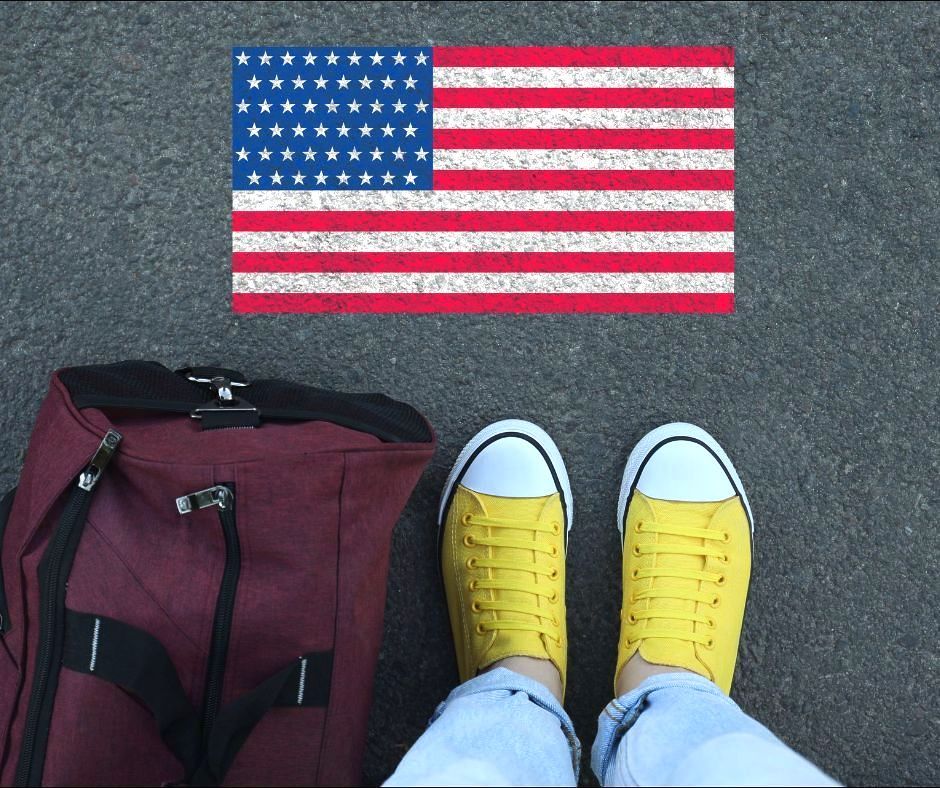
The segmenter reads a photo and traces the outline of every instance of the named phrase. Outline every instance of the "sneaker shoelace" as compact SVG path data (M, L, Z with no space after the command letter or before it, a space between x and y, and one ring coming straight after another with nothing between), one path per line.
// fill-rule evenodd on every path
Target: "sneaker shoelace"
M713 608L719 607L720 595L704 591L671 587L655 587L655 578L691 579L723 586L726 580L724 573L711 571L654 566L649 568L634 569L631 576L633 580L654 579L653 587L631 594L631 602L665 599L704 603ZM636 527L638 532L702 539L703 545L660 544L634 545L633 554L638 557L645 555L676 555L713 557L722 562L727 562L728 556L719 548L710 546L708 542L728 543L730 535L726 532L660 522L655 523L639 522ZM629 624L635 624L642 620L671 620L703 624L712 629L716 624L710 616L692 611L652 609L627 614ZM628 641L628 645L641 640L656 638L690 641L711 648L715 642L710 635L675 629L649 627Z
M521 600L503 601L473 598L472 609L475 613L489 611L532 616L535 620L504 619L499 617L477 623L477 633L482 634L488 631L505 630L531 631L543 634L559 642L558 628L560 624L556 615L538 606L538 598L543 597L552 602L557 601L557 591L539 585L537 581L540 575L554 581L559 575L557 567L546 567L537 563L537 555L530 561L484 557L472 557L467 560L468 569L477 568L526 572L535 576L536 582L532 583L505 578L474 579L467 585L471 593L478 590L523 592L534 596L534 602L527 604ZM538 541L538 533L560 534L560 524L473 515L467 513L463 518L464 526L484 526L489 529L506 529L531 532L531 539L495 535L477 536L468 533L464 538L464 545L524 550L556 557L559 553L555 546L546 546Z

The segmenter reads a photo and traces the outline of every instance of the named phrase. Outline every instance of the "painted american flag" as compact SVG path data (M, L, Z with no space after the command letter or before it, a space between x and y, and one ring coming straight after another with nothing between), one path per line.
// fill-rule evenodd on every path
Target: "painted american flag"
M238 47L233 50L233 309L242 312L729 312L734 310L734 50L718 47L337 47Z

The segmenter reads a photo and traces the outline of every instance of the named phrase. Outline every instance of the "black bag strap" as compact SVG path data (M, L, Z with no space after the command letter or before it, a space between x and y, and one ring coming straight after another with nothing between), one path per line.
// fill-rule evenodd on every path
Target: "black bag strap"
M199 720L183 689L174 665L163 645L149 633L109 617L66 610L66 635L63 659L63 666L77 672L88 674L117 685L138 698L154 716L162 739L183 766L187 775L194 770L198 761L200 740Z

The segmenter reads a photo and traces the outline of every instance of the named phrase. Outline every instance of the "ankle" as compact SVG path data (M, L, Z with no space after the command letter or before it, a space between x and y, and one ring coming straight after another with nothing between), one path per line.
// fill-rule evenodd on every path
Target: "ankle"
M616 692L618 697L623 695L633 690L647 678L654 675L673 673L692 673L692 671L678 667L649 663L637 652L624 664L616 680Z
M514 672L532 679L544 685L556 698L559 702L563 703L563 691L561 677L557 668L550 660L523 656L513 656L497 661L479 672L484 673L497 668L505 668Z

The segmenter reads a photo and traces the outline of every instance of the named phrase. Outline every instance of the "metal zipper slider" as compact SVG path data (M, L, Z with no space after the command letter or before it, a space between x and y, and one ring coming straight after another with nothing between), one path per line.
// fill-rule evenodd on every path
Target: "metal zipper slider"
M223 511L231 505L232 493L230 489L223 485L217 485L180 497L176 499L176 505L180 514L184 514L217 505Z
M103 471L110 462L122 439L122 435L115 430L111 429L105 435L85 470L79 475L78 486L85 491L91 491L97 483Z

